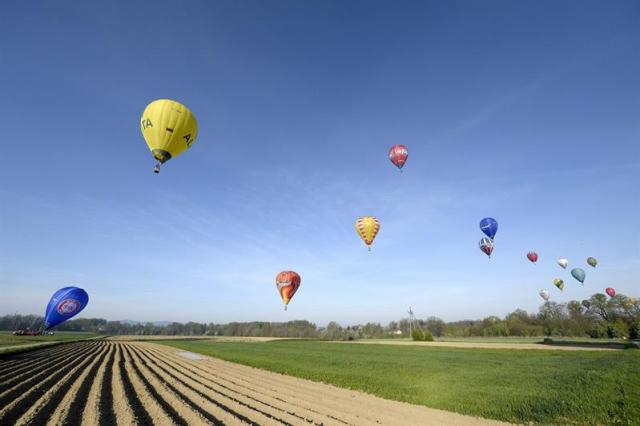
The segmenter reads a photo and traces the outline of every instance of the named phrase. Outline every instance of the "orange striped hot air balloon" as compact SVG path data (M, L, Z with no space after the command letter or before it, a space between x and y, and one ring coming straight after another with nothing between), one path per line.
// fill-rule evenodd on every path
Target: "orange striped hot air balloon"
M361 238L365 242L370 252L371 248L371 245L376 236L379 231L380 227L379 221L375 217L371 216L366 216L360 218L356 220L355 227L356 231Z
M276 283L277 289L281 297L284 304L284 309L287 310L287 306L289 302L293 297L297 290L301 284L301 278L299 274L293 271L283 271L278 273L276 277Z

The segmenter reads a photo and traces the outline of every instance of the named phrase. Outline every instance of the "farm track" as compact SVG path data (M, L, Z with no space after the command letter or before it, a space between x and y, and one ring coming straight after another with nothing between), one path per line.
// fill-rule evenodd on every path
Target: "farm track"
M495 422L383 399L353 391L273 373L206 357L191 360L176 349L151 343L100 340L70 343L0 358L0 424L92 425L97 424L220 425L224 424L283 425L425 424L464 425L499 424Z

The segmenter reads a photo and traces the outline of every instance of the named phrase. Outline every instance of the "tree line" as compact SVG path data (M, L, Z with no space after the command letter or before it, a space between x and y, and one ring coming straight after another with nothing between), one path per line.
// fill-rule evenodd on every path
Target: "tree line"
M168 335L212 336L292 337L303 338L321 338L335 340L349 340L367 338L390 338L409 337L412 328L416 327L437 337L464 337L553 336L638 339L640 332L640 305L637 300L620 294L610 298L603 294L598 293L583 301L574 300L567 303L545 302L536 314L517 309L502 318L493 315L483 319L448 322L433 316L426 319L419 319L413 324L406 318L383 325L379 323L370 323L343 327L336 322L331 322L325 327L318 327L313 323L303 320L284 322L235 322L224 324L190 322L184 323L140 323L125 321L111 321L95 318L83 318L70 320L56 327L56 331L81 331L112 335ZM35 315L0 315L0 330L39 329L43 323L43 317Z

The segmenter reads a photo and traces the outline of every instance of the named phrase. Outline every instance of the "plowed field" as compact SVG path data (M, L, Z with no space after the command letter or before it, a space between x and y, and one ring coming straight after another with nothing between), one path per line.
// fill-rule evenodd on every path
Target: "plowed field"
M219 424L314 424L321 425L368 424L447 424L466 425L499 423L408 404L386 400L369 395L209 358L146 342L87 341L61 345L3 358L0 362L0 424L57 424L61 425L128 424L176 424L180 425Z

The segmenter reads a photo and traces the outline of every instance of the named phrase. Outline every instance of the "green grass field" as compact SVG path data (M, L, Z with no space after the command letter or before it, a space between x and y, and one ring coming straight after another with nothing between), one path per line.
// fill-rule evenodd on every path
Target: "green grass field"
M477 416L519 423L558 424L636 424L640 418L640 350L601 351L463 349L428 347L331 343L301 340L258 343L221 343L202 341L159 341L167 345L259 368L366 392L386 398Z
M85 332L57 332L52 336L13 336L11 331L0 331L0 353L5 353L2 348L17 346L24 346L48 342L73 341L99 336L97 334Z
M444 337L435 339L438 341L449 342L470 342L493 343L526 343L531 344L543 342L544 337L458 337ZM567 341L591 344L622 344L628 342L622 339L609 339L605 338L601 339L585 337L553 337L553 341Z

